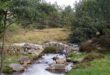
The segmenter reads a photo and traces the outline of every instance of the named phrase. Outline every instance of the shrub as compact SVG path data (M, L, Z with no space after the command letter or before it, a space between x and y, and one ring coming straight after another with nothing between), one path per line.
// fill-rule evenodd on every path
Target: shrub
M75 65L74 68L75 69L80 68L84 68L82 69L86 68L92 64L89 63L79 63Z
M21 30L23 28L21 26L16 24L13 24L9 26L8 31L11 32L17 32Z
M99 45L100 48L102 48L98 51L103 52L110 52L110 36L101 36L99 39L98 37L94 43L97 43L95 44Z
M13 72L12 68L8 67L10 66L5 66L3 69L3 73L10 74Z
M92 43L87 41L88 42L82 43L82 44L79 50L81 52L88 52L86 53L92 52L96 52L97 50Z
M87 55L87 57L86 55L82 61L83 62L88 62L92 61L96 59L99 59L104 58L104 55L103 55L99 53L91 53Z
M73 60L77 60L83 58L86 54L85 53L81 53L79 54L71 52L71 53L68 54L68 58L72 59Z
M99 1L100 0L82 0L80 1L76 4L75 9L74 17L73 21L71 25L71 30L72 32L70 38L70 42L75 43L79 43L91 38L101 35L109 35L110 33L110 26L109 22L110 23L109 21L110 17L108 17L110 13L110 10L108 9L110 6L108 3L110 2L110 1L106 0L107 1L103 0ZM105 9L102 7L105 6L106 8L106 15L104 11ZM98 35L97 33L98 31Z
M100 36L100 37L92 39L91 42L89 41L82 43L81 48L80 46L80 51L83 52L99 52L103 53L106 52L110 52L110 45L109 47L110 43L110 36Z
M53 47L47 47L44 49L44 53L55 53L57 50L57 48Z

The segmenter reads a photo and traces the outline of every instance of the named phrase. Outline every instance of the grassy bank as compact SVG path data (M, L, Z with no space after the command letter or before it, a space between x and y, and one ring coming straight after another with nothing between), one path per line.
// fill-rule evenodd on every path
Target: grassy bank
M110 54L105 54L105 56L104 54L105 58L95 60L89 63L90 65L86 67L79 66L81 67L74 69L72 69L69 73L68 71L67 75L110 75Z
M9 43L24 42L38 43L42 43L48 41L55 40L56 41L60 41L64 42L67 41L69 33L68 30L67 30L63 28L50 28L50 29L36 30L38 29L32 30L24 30L26 31L23 30L16 34L12 35L8 37L7 38L7 42Z

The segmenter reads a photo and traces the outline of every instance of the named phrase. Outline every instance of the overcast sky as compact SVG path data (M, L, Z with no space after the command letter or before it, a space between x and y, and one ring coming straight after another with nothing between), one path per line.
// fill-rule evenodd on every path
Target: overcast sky
M47 0L45 1L52 3L53 5L56 1L57 3L57 4L61 6L65 5L65 6L69 5L73 7L73 5L74 5L76 1L80 1L78 0Z

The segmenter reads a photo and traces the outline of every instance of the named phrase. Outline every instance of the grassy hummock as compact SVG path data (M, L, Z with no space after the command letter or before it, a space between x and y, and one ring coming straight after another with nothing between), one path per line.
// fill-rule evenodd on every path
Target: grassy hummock
M80 66L79 67L74 69L74 67L69 73L68 71L67 75L110 75L110 54L104 54L105 58L93 60L92 62L87 63L79 64Z

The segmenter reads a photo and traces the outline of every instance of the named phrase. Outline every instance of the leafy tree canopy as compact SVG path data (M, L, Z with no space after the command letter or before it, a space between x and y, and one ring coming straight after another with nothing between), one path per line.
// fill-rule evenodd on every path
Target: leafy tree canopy
M72 28L71 31L72 29L71 40L69 41L74 42L79 42L92 38L97 36L97 32L98 33L101 35L104 35L109 34L110 30L110 7L109 9L110 5L110 0L84 0L80 1L80 2L76 4L75 10L75 14L74 14L75 16L72 24Z

